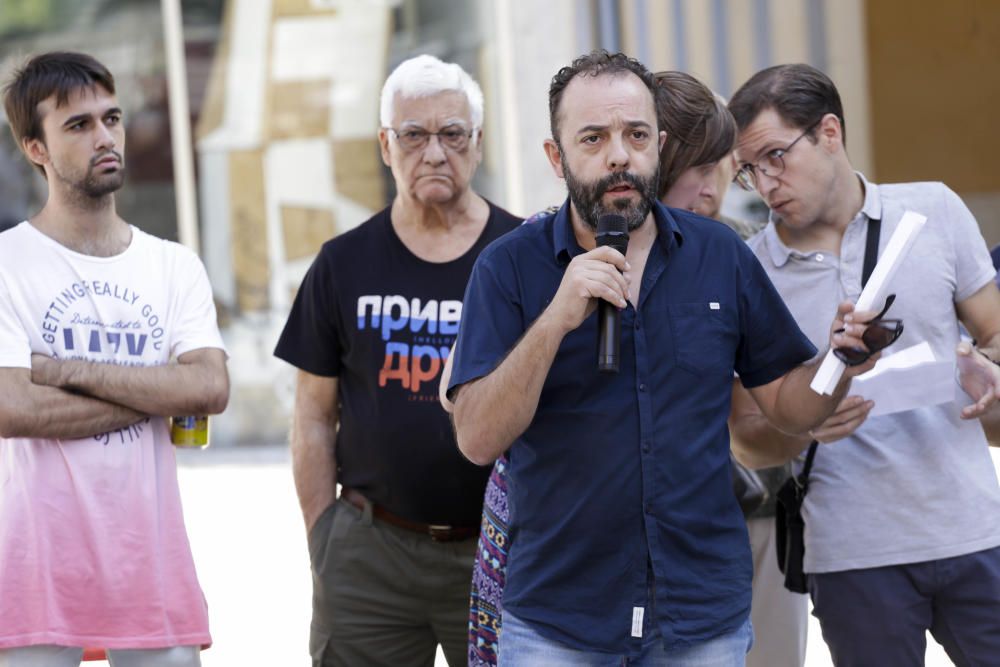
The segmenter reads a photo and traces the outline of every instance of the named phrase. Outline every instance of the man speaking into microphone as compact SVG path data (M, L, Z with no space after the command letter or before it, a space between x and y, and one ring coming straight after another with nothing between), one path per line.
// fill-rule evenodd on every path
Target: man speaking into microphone
M852 376L871 368L872 360L849 370L834 396L821 397L807 388L817 366L808 362L817 352L800 331L752 253L727 226L687 212L665 208L656 201L658 154L666 136L657 126L654 76L639 63L621 54L594 52L558 71L549 89L551 133L544 147L556 175L566 181L569 198L558 212L503 236L480 254L469 282L449 389L460 450L473 462L485 465L509 449L510 553L503 602L504 623L499 648L500 665L559 665L634 664L742 665L753 636L749 621L751 560L745 523L731 488L727 420L734 370L770 419L784 431L803 433L831 415ZM618 373L598 370L598 302L617 307L620 317ZM598 222L606 215L622 216L629 237L625 254L595 241ZM848 323L845 333L831 334L831 345L860 346L864 324ZM837 330L854 307L844 303L830 331Z

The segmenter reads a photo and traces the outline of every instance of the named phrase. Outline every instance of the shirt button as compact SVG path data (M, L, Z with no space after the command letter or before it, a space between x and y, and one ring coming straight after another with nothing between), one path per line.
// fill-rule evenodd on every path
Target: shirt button
M824 260L824 256L822 253L818 253L815 257L816 261L821 262Z
M643 452L646 453L650 453L651 449L651 447L649 441L644 441L642 445Z
M645 392L646 390L646 386L644 383L640 383L638 388L640 392Z
M641 328L641 325L639 320L637 319L634 324L635 329L638 330Z
M652 515L653 513L653 508L651 504L647 503L645 507L645 512L648 514Z

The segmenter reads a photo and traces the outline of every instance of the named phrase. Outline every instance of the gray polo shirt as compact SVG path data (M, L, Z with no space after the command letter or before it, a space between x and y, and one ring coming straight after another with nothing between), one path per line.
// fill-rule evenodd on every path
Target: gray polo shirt
M807 572L828 572L924 561L966 554L1000 545L1000 488L980 422L960 419L958 406L951 403L868 419L852 436L818 448L804 507ZM954 359L960 331L954 306L993 280L995 272L976 220L957 195L941 183L871 184L858 174L865 187L864 206L845 231L839 257L827 252L802 253L783 245L772 222L748 242L804 332L821 351L827 349L829 326L839 301L859 298L868 219L882 219L880 251L884 249L905 210L913 210L927 216L927 222L890 284L889 291L898 295L887 317L902 318L906 330L887 354L926 340L938 359Z

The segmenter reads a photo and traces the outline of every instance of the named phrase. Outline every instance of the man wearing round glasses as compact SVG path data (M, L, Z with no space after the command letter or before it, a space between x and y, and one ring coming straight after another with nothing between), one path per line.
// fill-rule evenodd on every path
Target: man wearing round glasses
M1000 643L1000 491L979 418L993 410L1000 388L1000 297L988 251L973 216L956 194L940 183L873 184L853 170L846 151L846 131L839 94L829 77L807 65L784 65L758 72L733 96L730 106L739 128L737 181L746 189L755 189L771 208L770 224L749 243L802 329L816 345L826 341L828 315L842 301L856 301L862 289L862 269L869 227L880 219L882 249L907 209L926 215L927 222L890 283L892 321L880 317L863 338L869 348L887 345L898 337L897 349L927 341L939 361L957 357L959 383L976 403L963 409L951 402L882 416L870 416L874 403L862 396L848 395L831 418L802 438L784 435L769 425L737 382L730 426L747 462L760 466L777 464L801 454L811 440L837 445L817 449L805 501L805 567L816 614L836 665L923 664L928 629L957 664L996 664ZM959 319L979 342L978 352L959 340ZM866 350L842 350L839 356L848 364L867 355Z
M391 168L397 193L390 206L324 245L304 280L274 354L299 368L291 441L294 477L306 526L313 572L313 613L310 647L314 665L433 665L438 643L451 665L465 664L469 585L488 469L473 466L460 455L448 419L437 403L438 377L457 334L464 290L477 255L493 240L521 222L475 193L469 185L482 156L483 93L461 67L425 55L402 62L387 79L382 90L379 141L383 161Z

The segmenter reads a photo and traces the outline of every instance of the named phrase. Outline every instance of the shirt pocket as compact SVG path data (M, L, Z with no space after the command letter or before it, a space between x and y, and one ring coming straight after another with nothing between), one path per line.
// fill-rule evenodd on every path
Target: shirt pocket
M708 373L725 373L731 375L734 365L736 342L738 338L735 314L730 312L725 303L707 300L695 303L668 304L669 317L675 352L677 366L697 375Z

